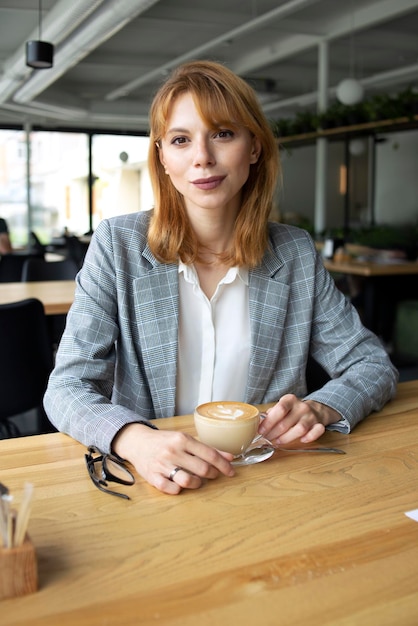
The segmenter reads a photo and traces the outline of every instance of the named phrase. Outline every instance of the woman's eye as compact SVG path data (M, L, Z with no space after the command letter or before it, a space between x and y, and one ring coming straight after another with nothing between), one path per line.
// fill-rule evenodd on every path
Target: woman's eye
M187 138L185 137L176 137L171 140L171 144L174 145L181 145L187 142Z
M216 133L216 137L218 137L222 139L225 138L230 138L234 136L234 132L230 130L222 129L224 130L220 130Z

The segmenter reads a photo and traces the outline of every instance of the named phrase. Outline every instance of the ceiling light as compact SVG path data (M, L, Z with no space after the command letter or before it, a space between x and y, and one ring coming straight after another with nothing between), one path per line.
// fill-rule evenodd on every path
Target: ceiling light
M355 31L354 24L354 15L353 6L351 6L351 17L352 21L350 39L350 77L341 81L337 87L336 94L339 101L345 105L353 105L362 101L364 94L364 89L361 83L355 79L355 50L354 35Z
M54 48L52 44L48 42L42 41L42 5L41 0L39 0L39 40L26 41L26 65L35 69L47 69L53 67L53 58Z
M38 40L26 41L26 65L35 69L45 69L53 67L53 54L54 48L51 43Z
M364 89L360 82L353 78L347 78L340 82L337 88L336 92L338 100L343 104L348 105L353 105L358 103L362 101L364 93Z
M96 2L93 6L100 5L98 9L90 14L88 19L83 19L80 25L67 37L63 40L61 39L56 51L55 66L48 72L33 72L31 78L16 91L12 99L19 103L26 103L32 100L63 75L69 69L73 67L104 42L125 26L131 20L148 9L159 0L116 0L110 0L104 1ZM94 0L90 0L91 5Z
M366 150L366 144L364 140L359 138L355 139L352 139L349 143L349 151L350 155L355 156L360 156L364 154Z

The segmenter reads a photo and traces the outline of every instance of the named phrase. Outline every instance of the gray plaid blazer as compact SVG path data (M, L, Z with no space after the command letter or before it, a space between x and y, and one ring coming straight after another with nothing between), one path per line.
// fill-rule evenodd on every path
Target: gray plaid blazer
M75 300L67 318L67 323L45 397L45 407L50 420L59 429L87 445L94 444L104 451L109 450L113 437L127 423L171 416L175 414L178 337L178 268L176 264L162 264L155 259L146 243L150 212L142 212L102 221L94 234L82 269L77 277ZM286 392L314 399L335 408L344 418L332 428L347 432L368 413L381 408L396 392L397 374L379 340L362 325L355 310L336 287L332 278L326 270L310 236L299 228L273 223L269 226L270 245L261 265L249 272L249 299L252 345L245 397L236 399L252 403L275 402ZM309 353L332 377L325 386L307 396L305 372Z

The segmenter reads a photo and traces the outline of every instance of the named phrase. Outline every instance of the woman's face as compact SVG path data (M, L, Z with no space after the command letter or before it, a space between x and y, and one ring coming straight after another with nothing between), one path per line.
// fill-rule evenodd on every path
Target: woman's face
M241 199L241 190L248 178L251 164L256 163L260 152L260 142L245 128L232 125L215 129L208 127L205 121L200 117L191 94L186 93L175 99L167 126L167 131L162 139L160 149L160 159L175 188L184 196L187 213L198 210L231 212L235 214L239 211Z

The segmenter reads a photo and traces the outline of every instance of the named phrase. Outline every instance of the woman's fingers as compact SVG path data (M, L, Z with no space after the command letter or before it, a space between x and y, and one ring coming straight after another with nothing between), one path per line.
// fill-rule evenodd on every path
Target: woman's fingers
M275 444L286 443L299 439L308 442L314 441L324 433L325 427L322 421L320 413L310 403L302 401L292 394L287 394L281 398L279 402L268 410L260 426L260 433Z
M220 473L226 476L233 476L234 470L230 463L234 455L222 453L198 441L190 435L181 432L157 430L153 430L141 424L133 424L126 427L115 443L115 452L132 463L138 472L143 478L163 492L174 494L185 488L194 489L200 487L205 479L215 479ZM172 473L177 467L182 469Z

